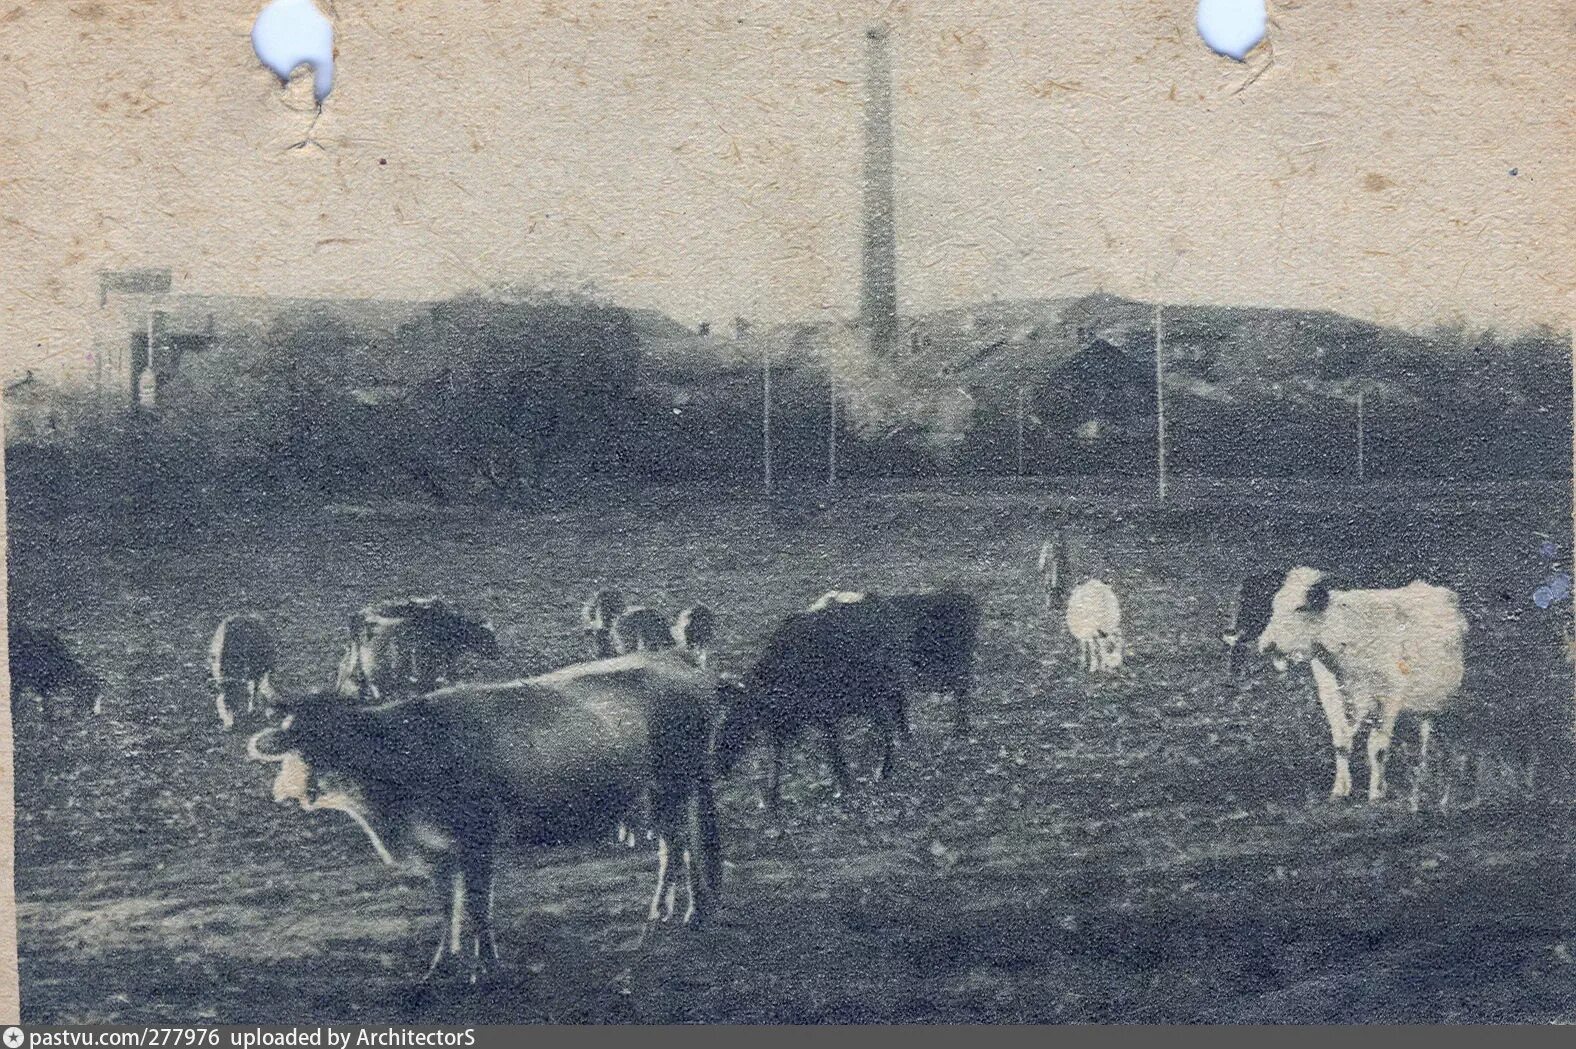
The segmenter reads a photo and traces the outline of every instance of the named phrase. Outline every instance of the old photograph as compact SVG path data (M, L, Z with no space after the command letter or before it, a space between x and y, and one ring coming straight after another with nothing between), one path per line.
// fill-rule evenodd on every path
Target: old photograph
M1572 44L1568 4L1270 3L1260 40L1236 58L1200 35L1198 0L746 3L223 0L209 5L55 1L0 12L10 73L0 134L5 538L16 985L23 1023L1566 1023L1576 1021L1576 692L1572 672ZM253 34L264 8L311 10L334 62L274 61Z

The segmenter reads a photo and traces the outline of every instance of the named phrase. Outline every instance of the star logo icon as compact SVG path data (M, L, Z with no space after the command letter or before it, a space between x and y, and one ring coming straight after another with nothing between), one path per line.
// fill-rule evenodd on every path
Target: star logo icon
M24 1033L19 1027L12 1026L6 1028L3 1034L3 1040L4 1044L7 1049L18 1049L24 1043Z

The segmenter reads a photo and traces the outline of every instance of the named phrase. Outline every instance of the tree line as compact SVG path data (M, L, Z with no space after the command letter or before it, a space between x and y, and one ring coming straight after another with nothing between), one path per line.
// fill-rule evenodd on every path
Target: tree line
M79 391L58 393L48 427L8 446L8 488L15 511L54 515L106 505L158 520L190 519L217 503L263 497L325 504L386 496L523 506L604 477L751 484L765 469L766 383L753 362L679 367L652 353L632 312L583 295L464 295L435 305L388 335L367 339L330 313L280 317L257 345L217 345L184 361L152 410L108 410ZM770 406L772 471L784 484L827 475L834 446L840 477L1045 474L1142 474L1154 471L1154 371L1142 336L1131 345L1101 346L1009 385L928 382L859 355L857 333L831 328L775 364ZM1533 338L1365 362L1376 387L1364 419L1368 477L1569 477L1571 410L1568 359L1559 339ZM1283 389L1240 382L1231 396L1188 394L1202 366L1181 362L1168 380L1168 454L1176 471L1228 476L1352 475L1357 426L1349 377L1312 375Z

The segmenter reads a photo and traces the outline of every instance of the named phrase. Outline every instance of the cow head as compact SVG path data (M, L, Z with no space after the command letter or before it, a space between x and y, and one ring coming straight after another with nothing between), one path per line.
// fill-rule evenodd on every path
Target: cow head
M380 760L380 751L385 745L374 724L381 711L347 705L341 696L325 692L290 701L278 700L275 707L283 716L279 724L262 729L248 740L246 751L252 761L279 765L272 790L273 800L281 805L294 801L305 811L329 809L345 812L361 827L384 862L394 863L387 843L396 840L398 830L381 796L382 777L367 772Z
M501 654L496 628L490 620L468 622L465 634L466 647L478 656L485 659L499 659Z
M621 592L615 589L607 588L595 591L582 607L582 624L587 632L608 629L616 618L628 608L627 604Z
M1272 600L1270 620L1257 642L1257 651L1269 655L1277 670L1283 673L1291 663L1305 663L1313 653L1330 599L1330 589L1323 572L1306 566L1299 566L1290 570Z

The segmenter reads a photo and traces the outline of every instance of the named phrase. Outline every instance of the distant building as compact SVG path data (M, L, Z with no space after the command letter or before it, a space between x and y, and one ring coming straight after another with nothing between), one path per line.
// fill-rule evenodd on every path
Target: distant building
M106 406L155 408L180 385L170 383L188 362L220 346L262 348L272 327L282 319L316 316L336 321L361 342L376 342L431 307L430 302L385 300L327 300L280 297L211 295L176 292L170 270L138 269L100 273L100 308L94 320L93 384ZM367 385L375 386L384 380L375 376Z

